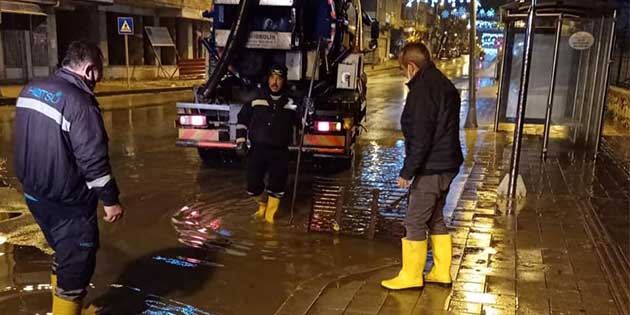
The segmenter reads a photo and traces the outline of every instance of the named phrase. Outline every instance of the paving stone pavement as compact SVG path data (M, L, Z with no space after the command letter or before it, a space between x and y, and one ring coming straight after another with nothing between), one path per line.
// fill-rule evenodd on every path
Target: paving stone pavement
M528 197L510 209L497 195L498 185L509 168L511 145L509 135L484 131L467 131L468 153L464 169L469 172L463 191L450 218L450 226L453 237L453 286L449 288L427 284L424 289L395 292L382 289L378 282L396 274L400 268L392 267L358 277L350 277L330 283L306 314L573 314L627 314L627 282L616 286L610 284L621 280L610 275L610 270L623 270L627 265L611 269L610 263L627 264L627 260L613 262L604 258L606 251L621 250L602 226L593 226L592 221L597 221L600 211L608 206L617 205L608 211L618 211L622 216L630 211L630 185L627 177L605 160L595 164L585 156L560 143L552 143L550 157L545 163L539 159L540 137L529 136L524 139L521 169L528 191Z

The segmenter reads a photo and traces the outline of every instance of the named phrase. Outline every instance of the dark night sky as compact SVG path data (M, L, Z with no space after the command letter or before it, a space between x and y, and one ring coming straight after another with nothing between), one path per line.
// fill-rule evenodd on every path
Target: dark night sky
M499 6L512 1L506 0L480 0L480 2L484 8L493 8L498 9Z

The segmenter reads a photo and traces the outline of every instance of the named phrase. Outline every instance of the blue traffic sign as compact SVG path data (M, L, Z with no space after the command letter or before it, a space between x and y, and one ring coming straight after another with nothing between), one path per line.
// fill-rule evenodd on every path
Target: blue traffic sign
M118 17L117 20L117 24L118 34L121 35L132 35L134 34L134 30L133 17Z

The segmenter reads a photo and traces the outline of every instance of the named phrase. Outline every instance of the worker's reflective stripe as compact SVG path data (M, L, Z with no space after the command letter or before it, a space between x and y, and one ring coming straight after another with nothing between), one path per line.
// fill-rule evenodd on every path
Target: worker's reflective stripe
M51 106L45 103L35 99L29 98L20 97L17 102L16 107L21 108L30 109L40 113L50 118L60 125L62 130L68 132L70 131L71 124L58 110Z
M25 193L24 194L26 199L27 199L33 202L38 202L38 200L34 197L32 195Z
M108 175L103 176L94 180L87 182L87 185L89 189L96 188L100 188L105 186L111 179L111 175L108 174Z
M284 106L284 110L285 109L296 111L297 109L297 105L292 102L292 100L291 100Z
M252 107L257 106L269 106L269 104L267 100L259 99L257 99L252 101Z
M282 198L284 196L285 192L274 192L270 190L268 190L266 191L268 195L273 196L271 197Z
M236 130L246 130L248 129L247 125L241 124L237 124L236 126Z

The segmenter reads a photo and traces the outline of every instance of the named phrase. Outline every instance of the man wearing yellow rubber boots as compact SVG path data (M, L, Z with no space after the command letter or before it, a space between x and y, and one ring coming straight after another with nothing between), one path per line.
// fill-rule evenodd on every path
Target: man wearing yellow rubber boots
M79 315L90 280L95 270L96 256L99 246L97 207L99 199L103 202L106 222L115 222L123 216L123 210L119 202L119 191L111 170L108 151L108 139L97 100L94 95L94 89L103 74L102 54L97 46L83 42L74 42L69 45L61 67L49 78L32 82L24 87L17 101L15 121L15 166L16 174L22 185L28 207L41 229L47 241L55 252L51 280L53 295L52 314L57 315Z
M247 179L247 193L257 198L259 208L255 215L258 218L263 218L270 223L274 223L274 217L283 195L288 175L289 151L288 147L293 138L294 128L299 121L296 104L286 94L287 68L283 65L275 65L270 68L264 87L260 89L258 96L242 108L238 115L237 136L237 153L241 156L248 156ZM248 150L246 141L249 136L252 150ZM265 177L267 177L267 185L265 185Z
M402 268L397 277L381 282L383 287L394 290L423 287L424 281L446 284L451 284L450 268L452 252L451 237L445 225L442 213L450 185L463 161L459 136L460 99L458 90L454 86L436 67L431 60L431 54L423 43L409 43L400 52L400 63L408 78L409 91L401 119L401 126L405 141L406 157L397 183L400 187L409 189L409 204L405 220L406 237L402 239ZM423 279L423 272L427 256L427 234L430 235L434 263L430 272Z

